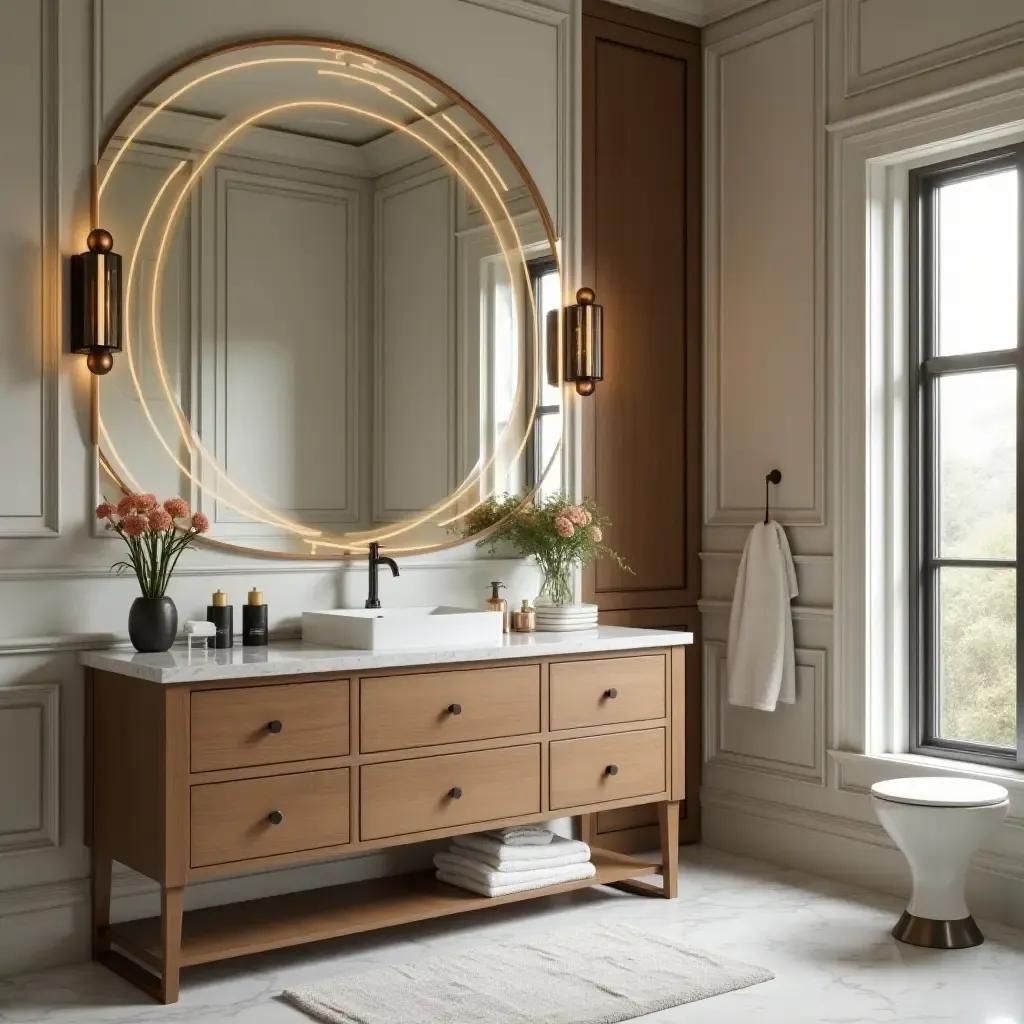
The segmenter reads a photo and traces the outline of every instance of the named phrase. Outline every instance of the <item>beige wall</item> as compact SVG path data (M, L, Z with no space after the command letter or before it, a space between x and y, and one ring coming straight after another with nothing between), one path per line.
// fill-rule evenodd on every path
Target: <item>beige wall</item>
M575 0L276 0L22 0L0 4L0 167L0 428L6 441L0 450L0 973L87 956L88 851L82 845L82 676L77 664L78 650L125 636L128 608L137 591L131 580L110 578L108 566L120 556L117 543L95 535L91 510L95 500L95 465L89 441L89 379L82 359L64 354L62 277L68 255L82 250L88 226L90 170L99 142L124 106L153 76L214 45L260 36L305 35L350 40L392 52L445 79L477 105L515 145L541 189L573 266L578 195L574 134L575 54L578 16ZM248 559L199 548L183 557L171 591L182 618L204 617L210 591L223 586L238 603L243 590L259 585L268 596L272 630L296 629L301 610L359 604L365 596L365 568ZM381 579L383 600L397 604L482 602L496 570L515 595L532 596L538 587L534 573L518 561L478 562L471 547L403 561L400 579ZM197 887L192 902L211 902L379 873L423 852L411 851ZM115 875L114 913L132 916L153 909L152 887L136 875Z

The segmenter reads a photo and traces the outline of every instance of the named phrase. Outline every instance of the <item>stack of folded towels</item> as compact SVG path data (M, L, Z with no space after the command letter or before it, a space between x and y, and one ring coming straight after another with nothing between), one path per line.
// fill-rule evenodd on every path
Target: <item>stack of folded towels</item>
M495 897L593 877L597 871L590 861L590 847L585 843L564 838L537 824L454 837L450 848L433 856L437 879L488 897Z

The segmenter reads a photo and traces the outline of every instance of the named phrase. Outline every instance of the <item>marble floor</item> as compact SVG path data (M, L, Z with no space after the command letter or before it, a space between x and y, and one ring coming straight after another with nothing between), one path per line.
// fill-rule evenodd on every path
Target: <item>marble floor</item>
M830 881L701 848L684 849L680 899L673 902L632 897L607 890L589 890L445 920L195 968L184 973L180 1003L159 1007L105 969L90 963L0 980L0 1022L71 1024L124 1024L154 1021L195 1024L302 1024L310 1018L276 998L284 987L477 945L594 921L619 921L684 939L692 945L772 969L775 981L642 1018L646 1024L704 1024L724 1022L853 1024L857 1022L954 1022L961 1024L1024 1024L1024 932L982 921L988 941L977 949L954 952L928 951L896 944L887 933L901 911L900 901Z

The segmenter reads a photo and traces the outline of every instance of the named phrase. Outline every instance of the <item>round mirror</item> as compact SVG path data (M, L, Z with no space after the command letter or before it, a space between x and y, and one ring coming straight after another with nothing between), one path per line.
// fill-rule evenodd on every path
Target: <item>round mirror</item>
M549 214L521 159L483 115L442 82L399 60L349 44L314 41L262 41L222 50L192 62L149 90L114 128L97 167L95 223L110 232L122 259L123 349L96 386L98 444L107 498L127 490L182 496L211 520L210 541L275 556L336 558L363 553L372 540L391 552L427 551L461 542L478 506L491 495L560 486L561 388L549 383L542 328L547 311L563 306L556 242Z

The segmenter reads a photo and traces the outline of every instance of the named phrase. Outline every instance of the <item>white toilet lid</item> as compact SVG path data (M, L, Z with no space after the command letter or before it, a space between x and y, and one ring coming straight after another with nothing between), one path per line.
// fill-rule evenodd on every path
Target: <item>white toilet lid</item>
M1008 792L1004 787L990 782L954 777L909 777L882 781L874 784L871 788L872 795L880 799L898 803L924 806L947 807L979 807L1000 804L1008 799Z

